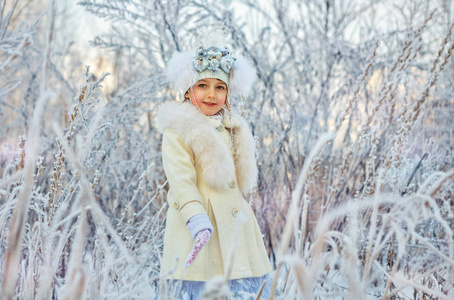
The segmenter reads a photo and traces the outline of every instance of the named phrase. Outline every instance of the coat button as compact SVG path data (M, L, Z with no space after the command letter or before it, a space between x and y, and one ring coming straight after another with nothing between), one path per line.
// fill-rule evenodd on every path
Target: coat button
M233 181L229 183L230 188L232 188L232 189L236 187L236 185L235 181Z
M215 128L220 132L224 131L224 127L221 123L220 125Z
M233 217L237 217L238 213L239 213L238 209L234 208L232 211L232 215Z
M176 200L173 204L173 205L175 209L179 209L179 202L177 201Z

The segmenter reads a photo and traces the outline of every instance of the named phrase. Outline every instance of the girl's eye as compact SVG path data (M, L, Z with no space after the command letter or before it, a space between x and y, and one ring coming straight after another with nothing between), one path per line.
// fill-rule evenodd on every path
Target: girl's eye
M202 84L202 83L197 86L203 88L206 87L206 84Z
M218 86L218 89L223 90L226 88L223 86Z

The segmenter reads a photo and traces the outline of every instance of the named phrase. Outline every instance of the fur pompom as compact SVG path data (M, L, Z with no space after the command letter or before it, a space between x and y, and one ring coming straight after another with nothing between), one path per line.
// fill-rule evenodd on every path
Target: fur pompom
M230 83L229 89L231 94L235 95L239 95L246 96L250 93L252 85L256 79L256 72L250 61L246 58L240 55L237 55L236 66L233 71L233 78L231 78Z
M190 51L177 53L170 59L165 70L165 74L168 80L172 85L175 91L181 90L185 91L189 89L194 83L198 81L198 75L196 71L193 66L194 53Z

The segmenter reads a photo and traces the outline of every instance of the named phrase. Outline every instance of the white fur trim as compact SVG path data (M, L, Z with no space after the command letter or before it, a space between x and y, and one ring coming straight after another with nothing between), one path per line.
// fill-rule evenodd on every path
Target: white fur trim
M234 158L234 162L236 167L236 173L239 186L241 190L246 194L252 191L256 184L258 179L258 171L256 163L256 158L255 154L256 148L255 140L250 131L246 122L243 118L238 117L237 119L241 125L234 129L234 147L236 154Z
M241 55L237 55L236 66L233 71L233 77L230 81L229 87L231 94L247 96L250 93L252 85L256 79L256 72L250 61Z
M174 55L169 61L165 70L165 75L176 91L181 90L186 91L198 81L198 74L194 68L192 62L194 57L194 53L190 52L179 52Z
M235 158L233 159L219 134L208 119L201 113L190 103L178 103L173 101L162 104L158 111L157 122L158 130L162 133L168 128L173 129L181 138L188 148L192 150L201 163L205 180L210 187L223 190L229 188L227 178L233 178L235 173L237 178L239 188L245 194L249 193L256 184L258 175L255 157L255 141L251 133L245 120L232 112L232 124L234 135ZM223 122L226 127L230 127L230 119L226 111Z

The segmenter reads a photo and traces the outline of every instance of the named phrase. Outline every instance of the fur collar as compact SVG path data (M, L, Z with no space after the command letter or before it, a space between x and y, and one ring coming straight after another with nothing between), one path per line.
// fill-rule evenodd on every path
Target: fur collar
M180 103L173 101L162 104L158 110L157 121L158 130L162 133L168 128L173 129L198 158L202 165L204 178L210 187L220 189L229 189L227 178L233 178L235 173L237 178L239 187L244 194L249 193L256 184L258 175L255 153L255 141L249 129L247 122L235 113L231 113L231 121L228 113L224 115L223 125L227 128L232 127L234 136L234 157L232 158L228 149L210 119L201 113L191 103Z

